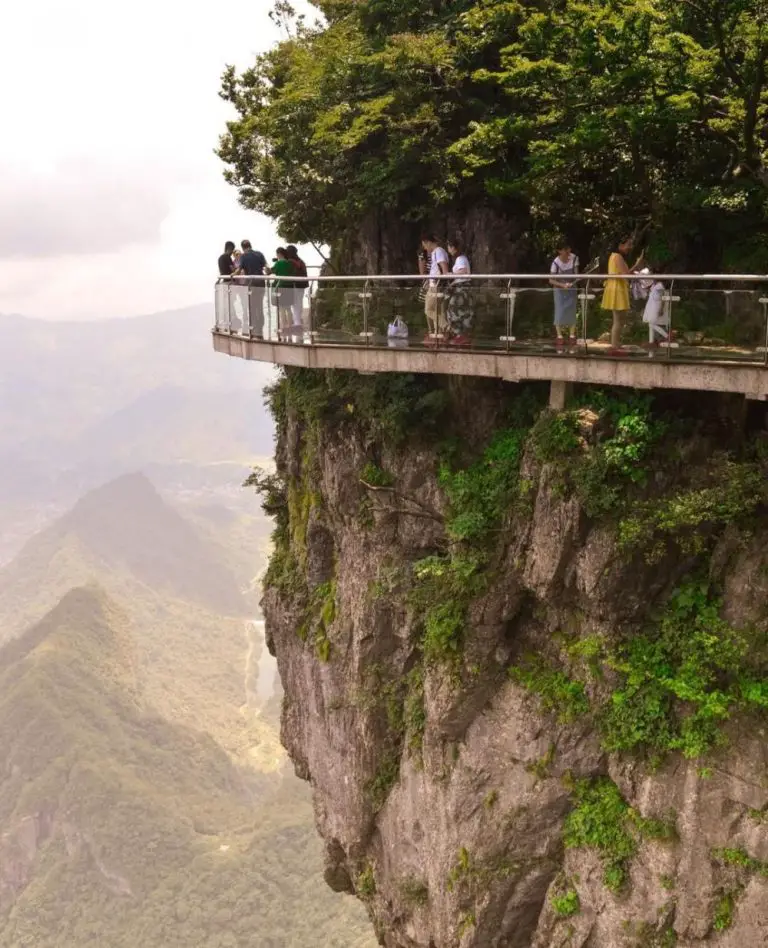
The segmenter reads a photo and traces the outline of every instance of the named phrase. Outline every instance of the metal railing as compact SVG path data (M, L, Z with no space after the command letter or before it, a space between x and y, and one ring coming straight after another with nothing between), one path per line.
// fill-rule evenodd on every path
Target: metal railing
M221 277L215 288L215 331L251 338L305 345L448 349L518 353L551 351L565 356L616 356L609 342L613 313L602 305L607 280L628 284L630 309L622 314L623 331L621 355L628 357L747 362L768 365L768 275L692 274L586 274L556 278L548 274L478 274L431 277L412 275L311 276L301 280L271 277ZM562 341L558 343L554 324L556 307L560 316ZM653 313L649 312L646 292L654 297Z

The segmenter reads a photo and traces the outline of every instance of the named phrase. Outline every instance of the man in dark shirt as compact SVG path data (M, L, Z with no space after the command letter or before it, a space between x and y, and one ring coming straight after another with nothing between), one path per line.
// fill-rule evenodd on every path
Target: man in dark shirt
M249 290L249 334L258 339L263 339L265 280L248 280ZM243 252L239 264L239 272L250 277L263 276L267 267L267 261L262 253L253 249L250 240L242 240L241 247Z
M232 254L235 249L235 244L231 241L227 241L225 244L224 252L218 259L219 274L222 276L231 276L234 269L234 265L232 259Z
M242 240L241 247L243 252L240 261L240 269L242 273L248 276L259 276L263 275L267 265L266 257L259 251L254 251L249 240Z

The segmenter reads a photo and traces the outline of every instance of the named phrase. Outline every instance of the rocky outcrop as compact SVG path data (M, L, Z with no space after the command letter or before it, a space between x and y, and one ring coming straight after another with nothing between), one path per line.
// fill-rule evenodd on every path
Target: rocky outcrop
M607 751L595 713L569 714L556 697L548 703L508 671L533 656L558 668L575 667L573 643L632 637L686 577L701 569L724 591L723 614L736 627L766 628L768 533L757 520L751 538L734 528L709 533L707 545L640 556L619 549L615 519L587 514L580 496L563 488L563 474L526 440L515 497L494 529L485 581L466 602L459 658L429 657L415 565L462 548L446 529L451 507L438 475L447 437L471 455L502 426L516 388L464 382L445 393L450 408L436 431L407 431L402 441L381 434L380 426L349 408L349 417L308 413L288 400L282 417L277 461L287 494L285 519L263 600L269 647L276 656L285 693L281 736L299 775L312 783L318 828L326 844L326 880L335 890L354 892L367 902L381 944L393 948L556 948L619 948L625 946L757 946L768 941L768 752L762 718L735 716L722 724L728 741L701 758ZM624 879L607 885L606 849L568 839L567 822L582 788L597 780L616 788L632 844ZM616 686L609 661L584 686L593 707ZM679 449L688 472L711 456L712 442L691 443ZM433 610L458 598L446 586ZM658 480L651 485L651 496L665 490Z
M51 817L45 810L19 820L15 825L0 836L0 908L4 908L13 902L20 891L24 890L30 879L39 849L49 837L51 830Z

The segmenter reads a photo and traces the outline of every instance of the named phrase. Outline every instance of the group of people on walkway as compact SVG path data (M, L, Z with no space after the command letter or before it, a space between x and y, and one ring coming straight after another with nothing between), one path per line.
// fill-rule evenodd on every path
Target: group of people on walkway
M659 339L668 340L669 313L665 303L665 285L647 266L642 252L631 267L626 260L633 250L634 242L632 236L624 236L617 243L608 260L608 271L601 302L602 309L612 314L609 355L625 355L621 340L622 331L632 307L632 300L645 301L643 320L649 327L649 348L658 347ZM557 252L550 269L550 282L554 289L554 323L559 347L575 344L578 303L578 291L573 278L579 274L579 261L566 240L558 242ZM644 275L646 279L632 281L623 278L631 274Z
M429 345L441 337L446 337L450 345L469 345L474 318L474 303L470 280L471 264L461 242L456 238L449 241L445 250L433 234L426 234L422 239L418 259L419 273L429 277L422 287L428 331L425 341ZM451 273L455 279L441 280L437 278Z
M459 238L449 240L444 248L434 234L424 234L417 260L419 272L425 278L420 291L427 323L426 345L445 339L449 345L470 345L475 313L470 260ZM263 338L265 281L251 278L273 276L271 301L278 313L278 332L285 339L303 331L305 292L309 282L306 265L299 255L296 246L277 247L271 266L260 251L254 250L249 240L242 240L240 250L228 240L218 261L219 275L232 278L249 277L248 321L250 333L254 338ZM624 355L621 340L622 330L633 298L646 300L643 320L649 326L649 346L654 347L669 336L664 284L645 267L642 253L630 267L628 258L633 248L633 238L621 237L610 256L601 304L612 316L609 354ZM575 345L579 297L577 278L580 273L579 259L566 239L557 241L556 254L550 266L549 281L553 289L556 344L559 349ZM631 274L645 274L649 279L633 281L621 278Z
M299 255L295 244L277 248L271 266L261 251L254 250L249 240L243 240L239 251L233 241L227 241L218 262L220 276L232 277L235 284L238 277L276 276L271 288L271 302L278 312L278 330L281 335L289 336L303 332L303 319L305 292L308 285L308 273L306 265ZM264 334L264 299L266 291L266 280L242 280L250 286L249 302L247 315L250 334L253 338L262 339Z
M446 338L450 345L469 345L474 319L473 297L470 280L462 277L471 273L470 261L459 240L448 241L446 251L432 234L423 236L418 260L420 273L429 276L423 287L428 332L424 342L428 344L437 338ZM662 281L652 276L642 253L630 267L627 259L633 248L633 237L625 236L619 240L608 261L608 276L615 275L614 279L606 279L601 303L602 309L612 313L609 354L624 355L621 340L622 330L631 307L631 298L645 301L643 320L649 327L649 347L657 347L660 339L668 339L668 312L665 306L665 288ZM553 288L556 344L559 348L575 345L579 295L576 277L580 274L578 258L567 239L557 241L556 254L550 266L550 283ZM645 274L649 279L634 281L624 279L629 274ZM456 278L451 280L437 279L451 274Z

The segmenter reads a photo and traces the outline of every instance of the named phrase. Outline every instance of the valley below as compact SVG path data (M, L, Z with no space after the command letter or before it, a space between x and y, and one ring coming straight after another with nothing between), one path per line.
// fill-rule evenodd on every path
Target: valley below
M98 325L13 319L13 346L0 353L0 697L0 947L5 948L188 948L370 947L375 942L363 907L326 887L309 790L295 775L278 739L282 692L275 662L266 649L259 599L271 528L254 493L241 487L252 466L272 455L272 427L259 395L270 374L212 358L207 347L208 307Z

